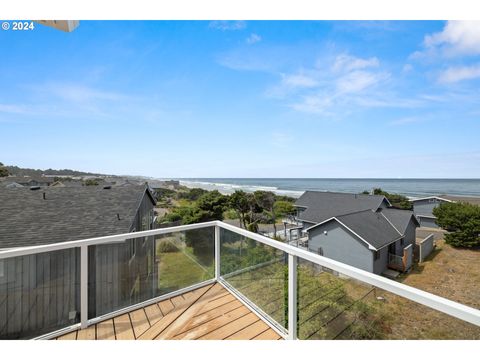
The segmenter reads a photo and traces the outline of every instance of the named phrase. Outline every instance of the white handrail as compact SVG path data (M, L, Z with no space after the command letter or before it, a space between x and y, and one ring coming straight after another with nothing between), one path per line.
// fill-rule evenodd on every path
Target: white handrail
M286 253L325 267L343 274L355 279L382 289L470 323L480 326L480 310L441 297L397 282L383 277L319 255L269 238L219 221L212 221L203 223L131 233L60 243L12 249L0 252L0 259L33 254L78 247L116 242L142 237L166 234L174 232L184 231L216 226L244 236L280 250Z
M0 259L4 259L12 257L36 254L45 252L75 248L84 245L91 246L118 242L122 242L129 239L159 235L210 227L217 225L218 221L213 221L201 223L177 226L173 227L129 233L93 238L78 240L56 243L52 244L13 248L6 250L0 251Z

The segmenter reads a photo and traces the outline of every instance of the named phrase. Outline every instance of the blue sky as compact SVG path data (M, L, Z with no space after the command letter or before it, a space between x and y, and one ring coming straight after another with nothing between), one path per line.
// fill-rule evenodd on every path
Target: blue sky
M0 31L0 132L0 161L25 167L42 168L70 168L95 172L163 177L468 177L480 178L480 23L423 21L419 22L256 22L161 22L81 21L79 28L70 34L38 25L34 31Z

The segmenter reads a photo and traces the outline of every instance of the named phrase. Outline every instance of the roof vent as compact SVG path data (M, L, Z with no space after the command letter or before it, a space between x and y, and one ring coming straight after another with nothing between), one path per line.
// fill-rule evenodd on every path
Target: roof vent
M105 186L102 188L106 190L111 189L111 185L106 185L108 186Z
M32 186L31 185L30 190L39 190L40 188L40 186Z

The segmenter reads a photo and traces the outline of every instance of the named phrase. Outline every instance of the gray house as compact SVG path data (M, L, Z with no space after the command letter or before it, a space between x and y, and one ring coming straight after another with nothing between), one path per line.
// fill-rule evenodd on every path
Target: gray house
M10 248L54 243L151 229L153 225L153 208L156 202L149 190L144 186L114 187L57 187L34 190L27 188L0 188L0 251ZM0 339L11 339L36 333L41 329L44 333L61 325L66 326L79 322L79 274L80 258L78 249L69 249L0 260ZM148 238L89 247L89 319L150 297L155 290L151 285L158 283L157 272L154 265L155 255L154 239Z
M307 192L306 196L302 196L296 204L300 209L298 217L303 223L304 231L308 236L308 250L316 253L376 274L381 274L389 268L406 272L411 266L413 259L413 252L416 228L419 224L412 211L393 209L387 199L383 196L369 195L344 194L325 192Z
M305 191L302 195L295 203L297 211L296 219L303 224L303 229L307 228L331 218L335 216L342 215L365 210L377 210L380 208L386 208L391 206L387 198L382 195L374 195L313 191Z
M436 223L436 218L433 214L433 209L443 203L450 202L454 201L441 197L435 196L430 196L432 197L427 197L410 200L413 204L413 211L419 222L421 227L440 228Z

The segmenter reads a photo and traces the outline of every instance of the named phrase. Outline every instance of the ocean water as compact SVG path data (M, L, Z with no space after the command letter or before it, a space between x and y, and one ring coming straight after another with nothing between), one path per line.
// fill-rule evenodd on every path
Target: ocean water
M305 190L344 192L358 193L365 190L369 191L373 188L381 188L388 192L400 194L410 197L419 197L442 194L480 197L480 179L363 179L303 178L235 178L202 178L190 179L179 179L181 184L190 187L198 187L210 190L218 190L223 193L228 194L238 190L250 191L263 190L272 191L278 194L299 197Z

